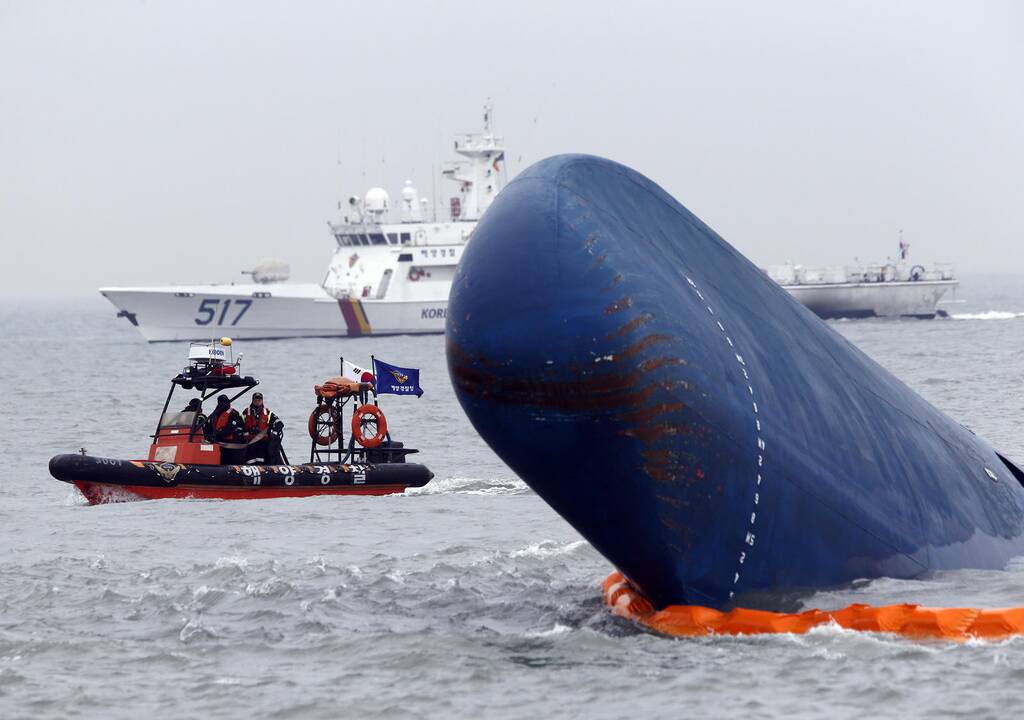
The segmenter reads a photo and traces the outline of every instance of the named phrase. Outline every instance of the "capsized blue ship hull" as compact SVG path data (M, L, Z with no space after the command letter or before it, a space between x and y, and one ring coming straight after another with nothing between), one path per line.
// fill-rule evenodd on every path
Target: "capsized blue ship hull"
M543 160L517 177L486 212L465 252L452 287L447 322L447 363L459 399L476 429L507 464L660 607L670 604L728 605L742 592L827 586L877 576L912 577L940 568L998 568L1024 550L1024 493L1020 472L982 440L935 408L815 317L660 187L633 170L602 158L574 155Z

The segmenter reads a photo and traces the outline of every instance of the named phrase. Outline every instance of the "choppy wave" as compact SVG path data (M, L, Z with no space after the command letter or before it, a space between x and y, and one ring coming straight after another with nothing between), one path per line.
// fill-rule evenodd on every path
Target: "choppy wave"
M991 310L979 313L951 313L950 318L957 320L1007 320L1024 317L1024 313L994 310Z
M160 716L171 706L182 716L245 717L253 712L279 717L436 717L471 713L499 719L587 714L591 717L679 717L681 705L694 716L817 717L825 707L834 720L875 715L999 717L1012 705L1012 683L1024 668L1024 637L1000 643L925 643L822 626L805 636L719 637L667 640L611 615L602 603L600 585L611 565L476 438L446 383L424 403L407 403L396 413L438 477L422 489L391 497L331 497L241 502L159 501L88 507L78 491L46 477L46 458L82 444L74 427L63 436L40 435L37 422L10 422L0 482L0 638L0 718L114 717ZM1010 455L1024 455L1013 429L1021 424L1021 409L1004 390L1016 383L1024 323L929 323L849 322L835 327L852 341L986 437L999 434ZM915 602L935 607L1022 605L1023 560L1004 571L955 571L912 581L874 580L836 589L774 598L802 609ZM88 442L112 457L134 457L153 421L153 373L180 366L181 347L136 341L119 400L101 383L79 383L79 402L100 419L88 427ZM308 377L320 376L319 366L301 369L302 358L334 353L334 340L257 345L265 387L275 387L274 410L303 422L308 413ZM89 342L14 340L10 357L56 358L90 378L109 377L108 358L123 350L125 335L90 337ZM37 383L39 364L10 361L3 369L17 412L61 403L67 387ZM423 377L445 377L443 336L372 338L382 357L422 357ZM992 310L953 318L1008 321L1024 314ZM974 307L1019 307L1017 295L981 299ZM52 318L40 315L33 324L47 328Z
M1024 640L1001 643L923 643L823 626L804 636L698 638L671 642L610 614L601 602L600 583L610 570L606 561L519 482L462 478L444 480L434 492L477 495L455 503L439 498L394 502L371 498L239 503L149 503L65 510L82 529L59 558L23 550L0 565L0 602L18 613L0 634L0 717L11 698L35 717L101 714L116 718L152 714L169 701L184 715L241 716L233 711L258 706L275 715L325 718L339 715L402 716L407 708L429 717L451 714L450 695L474 711L496 696L503 704L488 717L556 716L569 707L556 699L584 692L595 701L590 717L622 717L636 710L636 697L622 691L646 683L642 706L649 717L676 717L681 697L700 715L752 714L771 718L812 717L798 709L807 691L835 702L834 718L857 717L853 701L882 702L895 714L928 715L944 711L998 715L997 702L981 690L994 665L1024 667ZM917 581L876 580L802 598L808 606L834 607L856 602L924 601L937 606L960 604L984 587L979 605L1006 604L1014 597L1024 576L1024 562L1006 571L961 571ZM913 687L930 687L928 695L905 689L865 698L865 677L913 676ZM748 682L756 676L758 697L782 698L752 705ZM784 674L762 672L767 659L789 669ZM120 543L107 543L102 533L122 533ZM81 666L88 667L94 678L83 683Z

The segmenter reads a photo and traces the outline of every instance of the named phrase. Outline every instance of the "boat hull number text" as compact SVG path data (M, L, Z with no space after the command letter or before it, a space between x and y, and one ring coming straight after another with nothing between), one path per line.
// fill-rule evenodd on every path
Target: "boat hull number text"
M196 325L203 326L214 324L218 326L228 325L233 326L237 325L253 303L251 299L228 299L206 298L201 301L198 307L197 315L194 321Z

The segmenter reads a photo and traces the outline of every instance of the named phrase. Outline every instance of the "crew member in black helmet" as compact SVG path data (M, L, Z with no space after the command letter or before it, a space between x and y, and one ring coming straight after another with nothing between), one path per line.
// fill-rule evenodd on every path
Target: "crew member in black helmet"
M191 429L192 435L201 429L205 428L207 419L203 412L201 398L192 398L185 407L182 412L191 412L196 414L192 422Z

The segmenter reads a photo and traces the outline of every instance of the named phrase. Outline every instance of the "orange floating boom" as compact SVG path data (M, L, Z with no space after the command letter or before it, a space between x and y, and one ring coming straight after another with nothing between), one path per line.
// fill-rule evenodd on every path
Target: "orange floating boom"
M974 639L997 640L1024 633L1024 607L999 609L952 608L928 608L913 604L892 605L876 607L860 604L854 604L837 611L810 610L792 614L737 608L725 613L707 607L674 605L656 611L651 604L619 571L610 574L603 584L605 600L613 613L639 623L657 632L674 636L687 636L794 633L802 634L817 626L832 623L849 630L890 633L912 638L929 638L963 641Z

